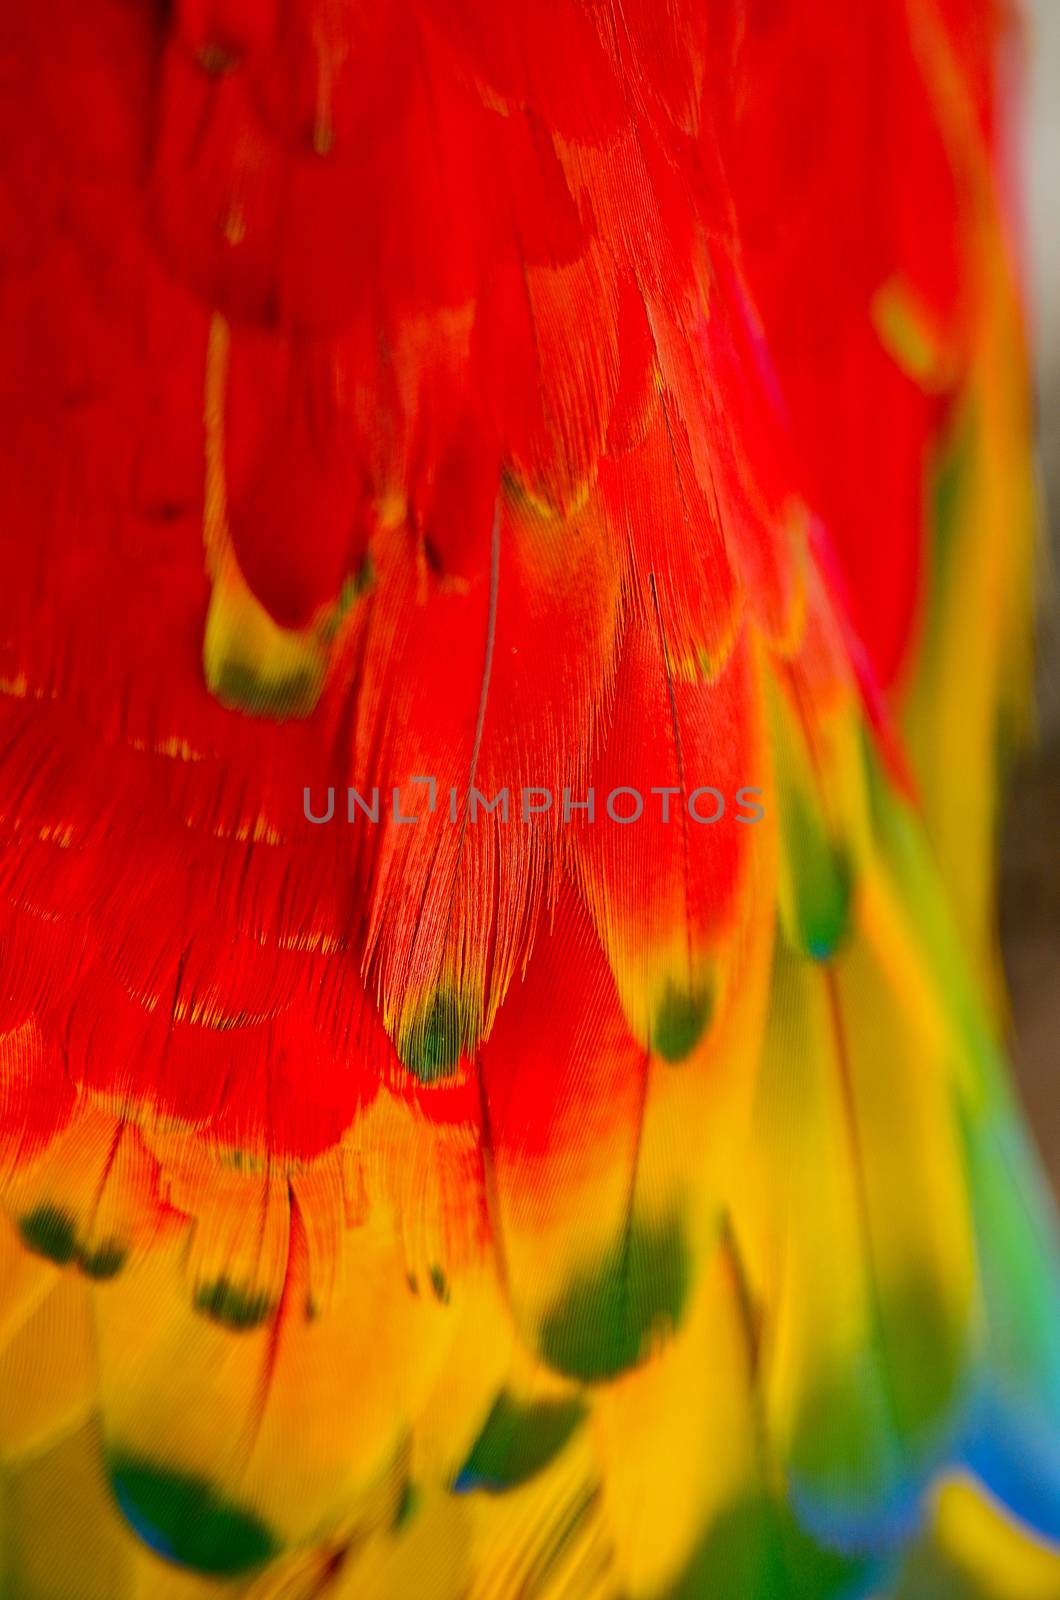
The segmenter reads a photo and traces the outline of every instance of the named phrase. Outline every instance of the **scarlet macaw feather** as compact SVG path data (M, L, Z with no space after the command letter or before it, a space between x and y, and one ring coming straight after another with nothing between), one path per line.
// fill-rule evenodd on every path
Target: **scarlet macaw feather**
M991 0L622 0L392 0L373 9L335 0L47 0L4 16L0 673L0 1590L12 1597L505 1600L823 1600L885 1594L1051 1595L1060 1588L1060 1290L1050 1211L1005 1081L987 995L995 747L1023 701L1029 512L1024 358L996 148L1002 16Z

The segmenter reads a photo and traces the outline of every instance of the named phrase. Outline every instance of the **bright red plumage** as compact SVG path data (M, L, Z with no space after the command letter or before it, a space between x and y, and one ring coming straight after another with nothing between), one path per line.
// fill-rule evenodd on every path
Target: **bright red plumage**
M971 1470L1044 1540L1056 1533L1056 1372L1052 1246L982 1016L942 903L964 880L932 863L906 774L932 775L914 720L953 706L948 653L974 609L952 571L989 574L998 536L966 508L948 548L928 491L963 417L973 418L967 496L1018 522L1025 486L1018 322L996 173L994 63L1002 20L988 0L873 0L860 10L802 0L392 0L370 7L339 0L47 0L4 17L0 379L0 1192L0 1489L11 1533L0 1574L14 1596L182 1594L377 1596L834 1597L891 1584L941 1471ZM985 883L993 750L1022 592L1015 562L966 717L984 801L965 854ZM47 1492L99 1542L47 1541L35 1494Z

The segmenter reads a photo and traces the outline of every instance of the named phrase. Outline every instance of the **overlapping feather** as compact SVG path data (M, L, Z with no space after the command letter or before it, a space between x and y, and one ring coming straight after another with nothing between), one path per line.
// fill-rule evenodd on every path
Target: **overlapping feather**
M171 7L50 0L7 18L2 301L0 996L0 1586L14 1597L308 1596L825 1597L884 1592L922 1528L909 1573L981 1571L1002 1600L1057 1584L1058 1292L1050 1225L959 942L985 945L993 748L1002 704L1015 701L1028 500L1017 319L993 159L995 12L987 0L873 0L859 11L797 0L339 4L188 0ZM960 737L939 742L988 583L1004 579ZM974 809L955 849L945 842L959 784L940 749L974 762ZM924 514L925 485L951 440L957 476L942 526ZM968 1470L1033 1533L978 1504Z

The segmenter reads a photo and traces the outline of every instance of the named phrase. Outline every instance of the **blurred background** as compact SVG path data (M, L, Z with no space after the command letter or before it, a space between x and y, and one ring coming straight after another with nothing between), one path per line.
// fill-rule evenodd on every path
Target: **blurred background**
M1038 616L1038 743L1022 760L1010 795L1002 845L1001 928L1013 1010L1016 1066L1022 1091L1056 1192L1060 1195L1060 592L1057 575L1060 570L1060 0L1025 0L1031 33L1023 147L1027 257L1039 412L1039 457L1046 522L1041 547Z

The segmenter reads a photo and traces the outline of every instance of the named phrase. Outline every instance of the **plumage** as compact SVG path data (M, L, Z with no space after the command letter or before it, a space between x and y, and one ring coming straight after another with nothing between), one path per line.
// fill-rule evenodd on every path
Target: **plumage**
M370 8L339 0L48 0L6 12L0 35L0 337L0 1591L14 1600L827 1600L1060 1594L1060 1275L1051 1207L1005 1076L992 945L997 763L1025 720L1032 523L1024 340L999 133L1005 10L993 0L743 0L395 0Z

